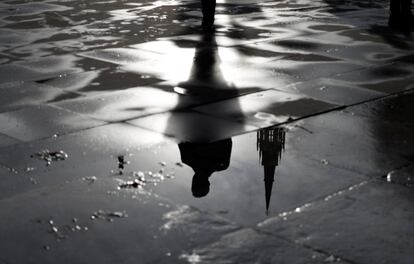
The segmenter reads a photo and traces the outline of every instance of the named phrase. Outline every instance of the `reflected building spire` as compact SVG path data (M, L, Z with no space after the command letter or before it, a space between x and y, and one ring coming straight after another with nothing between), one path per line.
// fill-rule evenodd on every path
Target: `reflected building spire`
M279 163L285 144L285 132L284 128L280 127L274 127L262 129L257 132L257 149L259 153L259 159L264 168L265 195L266 203L266 214L268 214L271 196L275 173L275 170Z

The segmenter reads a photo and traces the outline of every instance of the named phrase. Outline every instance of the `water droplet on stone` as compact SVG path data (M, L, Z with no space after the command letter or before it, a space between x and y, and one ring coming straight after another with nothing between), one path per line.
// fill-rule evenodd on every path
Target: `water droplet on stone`
M386 178L387 182L392 182L393 174L394 176L395 171L391 171L387 174Z
M27 172L31 172L34 171L34 168L32 167L28 167L24 170Z
M62 161L67 159L68 158L68 154L61 150L57 151L53 151L53 152L46 149L40 152L31 155L32 158L36 158L40 160L44 160L46 162L46 166L50 166L53 161Z

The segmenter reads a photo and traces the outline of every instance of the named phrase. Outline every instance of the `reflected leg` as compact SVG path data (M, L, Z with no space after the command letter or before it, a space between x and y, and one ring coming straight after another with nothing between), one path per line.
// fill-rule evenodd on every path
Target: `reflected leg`
M216 0L201 0L202 10L203 17L202 24L203 29L208 30L213 28L214 22L215 10L216 4Z
M413 29L414 25L414 17L411 10L412 0L390 0L390 10L389 25L394 28L405 30L409 30Z

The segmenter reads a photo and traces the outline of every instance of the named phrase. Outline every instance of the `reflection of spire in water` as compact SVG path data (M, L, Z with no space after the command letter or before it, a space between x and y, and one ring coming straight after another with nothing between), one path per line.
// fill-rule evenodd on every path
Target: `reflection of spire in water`
M276 166L278 166L281 158L282 151L284 150L285 142L285 130L280 127L274 127L263 129L258 131L257 136L257 149L259 152L259 158L264 168L265 193L266 201L266 214L268 214L269 207Z

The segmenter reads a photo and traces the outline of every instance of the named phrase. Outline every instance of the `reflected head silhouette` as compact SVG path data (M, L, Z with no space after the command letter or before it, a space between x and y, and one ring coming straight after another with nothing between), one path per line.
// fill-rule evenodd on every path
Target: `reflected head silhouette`
M228 168L230 160L232 145L231 139L226 139L208 143L193 143L187 142L178 144L182 162L191 167L195 173L192 180L192 185L191 189L194 197L200 198L206 196L209 192L210 188L209 177L215 172L224 170Z
M209 192L210 188L209 176L210 177L212 173L196 172L195 173L192 179L192 181L191 190L194 197L199 198L206 196Z

